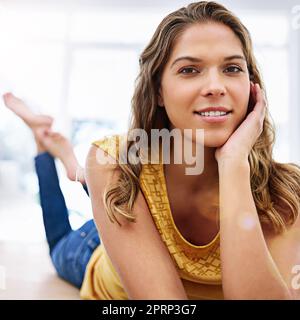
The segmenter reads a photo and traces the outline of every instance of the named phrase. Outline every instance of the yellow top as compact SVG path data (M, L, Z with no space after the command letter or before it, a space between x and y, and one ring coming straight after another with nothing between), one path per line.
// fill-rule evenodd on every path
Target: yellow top
M160 160L160 164L143 164L140 179L140 186L156 226L172 257L189 299L223 299L221 280L220 245L220 233L208 244L203 246L197 246L190 243L181 235L174 222L171 211L167 191L163 165ZM89 262L87 268L80 294L82 299L97 299L104 300L109 299L113 300L128 299L127 295L123 288L120 280L105 250L103 244L100 244L93 253ZM99 147L116 159L117 153L118 136L111 136L95 142L93 144Z

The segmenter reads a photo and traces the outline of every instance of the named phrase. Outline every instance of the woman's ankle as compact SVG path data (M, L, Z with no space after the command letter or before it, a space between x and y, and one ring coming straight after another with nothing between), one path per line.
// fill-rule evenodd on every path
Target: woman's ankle
M86 186L86 183L84 175L84 170L79 164L76 169L75 176L75 180L76 182L80 182L82 185Z

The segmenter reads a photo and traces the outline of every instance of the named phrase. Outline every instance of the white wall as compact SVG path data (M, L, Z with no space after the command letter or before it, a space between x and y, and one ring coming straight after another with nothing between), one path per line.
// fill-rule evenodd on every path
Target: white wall
M137 74L139 54L151 36L160 20L168 13L190 1L46 1L0 1L0 93L11 90L24 99L36 111L50 114L56 118L55 127L71 138L72 124L76 120L97 120L99 124L103 123L103 130L96 131L96 125L84 125L74 138L77 153L83 163L86 151L91 140L111 131L122 131L126 128L134 80ZM270 108L277 127L277 140L275 150L275 156L278 161L300 163L300 146L297 140L300 135L300 101L299 94L300 72L299 59L300 31L297 7L297 1L220 1L239 16L251 32L257 57L265 79ZM0 103L0 159L11 160L18 166L17 171L23 173L15 184L23 189L37 192L31 159L35 151L31 135L20 120L16 118ZM69 188L67 183L63 183L64 187Z

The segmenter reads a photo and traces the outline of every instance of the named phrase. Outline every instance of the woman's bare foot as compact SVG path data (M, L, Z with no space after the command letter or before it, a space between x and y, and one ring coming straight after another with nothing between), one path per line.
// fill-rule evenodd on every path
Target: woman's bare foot
M83 168L79 165L78 161L74 153L73 148L69 140L59 133L58 132L54 132L48 129L44 129L40 130L37 130L37 137L42 143L44 147L52 156L57 158L61 160L65 168L68 178L73 181L77 180L81 182L81 183L85 183L84 174Z
M46 151L37 134L37 131L43 129L50 129L53 122L53 118L49 116L43 115L37 115L31 111L29 107L20 99L15 96L11 93L7 93L3 95L3 99L6 106L9 109L13 112L24 121L27 126L32 130L35 140L37 147L38 154L39 153Z
M7 107L8 108L23 120L30 128L34 130L34 128L42 126L51 127L51 126L53 122L53 118L49 116L43 115L37 115L31 111L29 107L20 99L15 96L11 93L7 93L3 95L4 102Z

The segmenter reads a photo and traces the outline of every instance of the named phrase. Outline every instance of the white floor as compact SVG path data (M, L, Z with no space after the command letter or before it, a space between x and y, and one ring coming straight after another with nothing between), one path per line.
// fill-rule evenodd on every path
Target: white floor
M3 188L0 192L0 299L79 299L79 290L66 282L58 278L49 258L47 245L45 240L40 207L30 197L20 194L12 196L11 194L3 194Z

